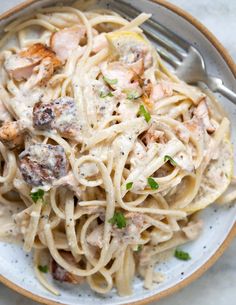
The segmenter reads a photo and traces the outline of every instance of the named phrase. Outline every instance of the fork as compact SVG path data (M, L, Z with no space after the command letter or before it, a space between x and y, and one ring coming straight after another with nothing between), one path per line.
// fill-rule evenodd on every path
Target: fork
M157 51L163 60L173 67L175 75L189 84L195 84L202 83L206 84L211 91L220 93L236 105L236 93L225 86L220 78L213 77L208 74L204 59L199 50L175 33L151 18L144 23L141 27L146 36L155 44ZM134 18L141 13L140 11L129 4L121 0L112 2L112 7L122 16L129 20Z

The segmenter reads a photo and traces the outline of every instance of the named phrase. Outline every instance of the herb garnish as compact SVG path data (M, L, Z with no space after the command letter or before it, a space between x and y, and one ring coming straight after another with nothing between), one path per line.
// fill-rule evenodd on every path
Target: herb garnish
M133 182L128 182L126 185L126 190L130 190L132 187L133 186Z
M178 165L176 161L174 161L172 157L168 155L165 155L164 158L164 162L170 161L171 165L176 166Z
M101 91L99 97L100 95L100 98L112 97L115 96L111 93L113 92L107 92Z
M110 79L104 76L103 79L104 81L110 85L113 85L118 83L118 79Z
M148 124L149 120L150 122L151 117L150 113L145 109L144 105L140 105L138 115L143 116Z
M141 251L143 247L142 245L138 245L135 251L136 253L141 252Z
M120 229L121 229L125 227L126 227L126 219L123 213L121 212L115 212L113 216L109 221L109 223L113 224L111 225L115 225Z
M138 99L140 96L139 92L135 91L131 91L127 92L127 99L132 100Z
M152 178L150 176L147 180L149 185L150 186L152 190L157 190L159 188L159 184Z
M34 203L38 203L36 202L41 199L43 202L43 196L44 198L45 191L41 189L37 189L39 190L35 192L31 192L30 195L30 196Z
M39 271L43 273L47 273L48 271L48 266L47 265L41 266L43 265L38 265L38 267Z
M179 249L180 250L176 249L175 252L174 256L177 258L177 259L186 261L191 259L191 255L190 257L189 253L183 251Z

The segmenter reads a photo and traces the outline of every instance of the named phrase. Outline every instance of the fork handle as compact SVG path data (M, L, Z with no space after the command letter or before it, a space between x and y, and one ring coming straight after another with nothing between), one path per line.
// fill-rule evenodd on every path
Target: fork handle
M212 91L220 93L228 99L235 104L236 104L236 93L231 90L224 85L221 79L213 77L209 77L207 80L207 84Z

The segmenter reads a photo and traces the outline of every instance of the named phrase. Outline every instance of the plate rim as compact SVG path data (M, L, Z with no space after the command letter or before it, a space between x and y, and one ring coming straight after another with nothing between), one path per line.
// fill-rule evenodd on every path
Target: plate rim
M200 267L189 276L183 280L173 286L168 288L161 292L157 293L152 296L148 297L138 301L126 303L125 305L144 305L151 302L159 300L163 298L171 295L187 286L205 273L220 257L224 253L231 243L236 236L236 221L224 240L214 254ZM236 65L234 61L231 56L226 49L212 33L199 21L189 13L177 6L165 0L149 0L166 8L175 13L189 22L203 34L219 53L226 63L228 67L236 79ZM47 299L31 292L19 286L0 274L0 282L4 285L18 293L26 297L42 304L51 305L67 305L67 304ZM0 21L1 21L24 9L35 3L41 0L27 0L0 14Z

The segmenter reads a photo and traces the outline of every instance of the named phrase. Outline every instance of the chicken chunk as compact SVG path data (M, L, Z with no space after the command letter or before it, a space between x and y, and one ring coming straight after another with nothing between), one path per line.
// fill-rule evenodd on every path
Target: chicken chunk
M9 75L13 78L18 81L26 80L30 78L30 76L34 73L34 69L45 59L48 61L50 61L53 71L61 65L60 60L56 56L54 52L46 46L40 43L37 43L28 48L28 49L12 55L8 57L5 61L4 66Z
M40 129L51 129L52 127L52 123L55 118L54 110L53 107L53 103L46 104L42 102L39 102L35 104L33 110L33 124L35 128Z
M161 143L163 144L167 142L167 140L165 134L162 130L158 130L158 127L154 122L149 129L147 131L142 138L142 140L147 146L151 144L152 143Z
M0 140L4 145L10 149L13 149L22 145L24 140L24 129L18 121L13 121L15 122L5 122L0 129Z
M52 258L51 263L51 270L53 278L58 281L63 282L67 282L73 284L79 284L83 282L84 281L83 277L78 276L70 273L67 271L62 267ZM72 255L68 252L64 251L60 251L61 256L70 264L76 267L76 263Z
M57 55L59 59L63 62L64 62L68 59L72 52L74 50L78 47L81 40L85 35L86 33L86 28L83 26L74 26L76 27L67 28L52 34L50 41L50 45L52 49Z
M119 239L122 242L129 244L134 244L139 240L141 231L144 224L144 219L143 215L134 212L130 212L125 215L125 217L127 220L127 224L125 228L119 229L115 227L112 228L112 236Z
M161 99L167 97L172 96L173 92L172 88L171 88L170 84L169 84L165 82L160 82L160 83L154 86L153 85L152 91L150 95L150 99L155 102L156 102Z
M112 62L107 64L105 63L101 65L101 70L104 77L104 81L112 88L115 90L119 90L124 92L125 93L130 94L134 94L138 96L142 96L142 90L139 81L136 76L136 73L131 69L122 63L120 62Z
M78 118L76 106L74 99L67 97L63 97L57 99L50 103L46 104L40 102L36 103L33 109L33 124L35 128L40 129L55 129L61 134L65 137L69 137L74 135L78 129L77 122L78 124Z
M20 170L25 182L33 186L40 186L50 184L55 180L60 178L66 175L68 171L68 163L64 149L59 145L54 146L47 144L35 144L30 146L19 155L20 163Z
M209 133L213 133L215 130L215 128L211 122L209 116L209 112L208 107L205 100L204 98L198 105L194 112L194 115L198 117L200 120L201 118L206 129Z

